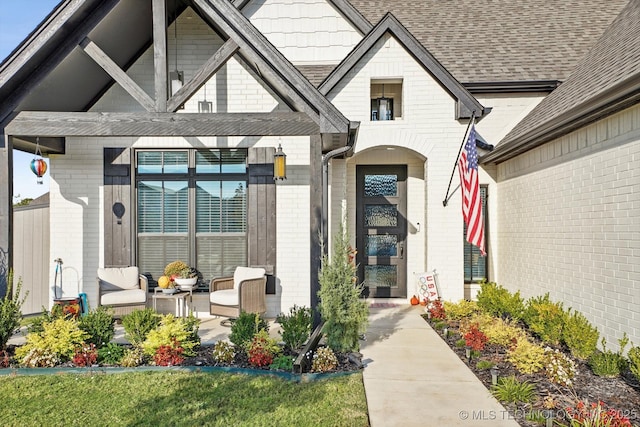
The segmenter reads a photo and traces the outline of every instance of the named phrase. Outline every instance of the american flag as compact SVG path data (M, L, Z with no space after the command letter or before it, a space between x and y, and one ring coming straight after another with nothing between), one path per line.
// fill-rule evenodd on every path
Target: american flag
M458 168L460 176L462 193L462 206L463 218L467 227L467 233L466 238L468 242L476 246L480 249L482 257L486 255L484 237L484 224L482 212L482 205L479 188L478 167L478 158L476 144L476 136L475 127L473 124L463 150L458 161Z

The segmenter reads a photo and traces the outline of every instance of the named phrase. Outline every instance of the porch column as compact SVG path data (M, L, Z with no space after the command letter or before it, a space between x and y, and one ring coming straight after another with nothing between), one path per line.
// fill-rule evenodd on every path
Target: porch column
M320 324L320 314L317 310L319 301L318 292L320 288L318 280L322 254L320 236L322 221L322 140L321 135L312 135L310 138L310 303L313 313L313 328Z
M12 252L13 238L13 216L12 199L13 195L12 184L12 168L13 164L12 147L6 134L3 127L0 127L0 298L4 297L7 289L7 283L8 271L12 266L13 250Z

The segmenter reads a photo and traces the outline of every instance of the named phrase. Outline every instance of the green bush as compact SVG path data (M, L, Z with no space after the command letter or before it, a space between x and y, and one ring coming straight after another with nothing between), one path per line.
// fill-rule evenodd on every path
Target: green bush
M141 310L137 309L122 317L122 325L125 331L125 337L131 344L136 346L145 341L149 332L157 328L160 323L161 316L152 309L148 308Z
M124 367L136 367L142 365L145 361L144 353L141 347L134 347L132 348L125 349L123 356L120 363Z
M157 328L149 332L146 339L141 345L145 355L153 357L160 346L166 346L170 348L175 348L176 341L184 350L183 354L186 356L194 356L196 348L200 345L200 339L194 340L192 328L188 319L177 318L171 314L161 317L160 324Z
M604 377L616 377L620 375L620 373L626 369L627 362L624 356L624 349L628 343L628 338L625 332L623 339L619 339L620 349L618 352L609 351L606 347L606 339L602 338L601 342L603 350L594 352L588 360L589 365L594 374Z
M97 349L99 349L110 342L115 335L113 311L110 307L100 306L97 309L93 310L78 319L80 329L84 331L88 334L88 338L84 341L89 344L94 344Z
M98 355L98 361L103 364L110 365L118 365L120 364L125 352L125 348L122 346L115 343L110 342L98 349L97 353Z
M290 372L293 370L293 366L294 360L292 356L284 355L279 355L274 358L273 361L269 367L270 370L276 370Z
M548 293L541 297L530 298L527 303L523 319L525 323L533 333L537 335L543 342L558 346L561 341L563 336L563 332L566 316L566 312L563 310L562 303L555 303L550 301Z
M252 340L255 334L264 329L264 330L268 331L268 324L258 313L252 313L242 312L232 324L229 339L237 348L246 351Z
M290 310L289 315L281 314L275 319L280 325L282 329L280 333L285 346L292 349L298 349L303 345L310 336L312 324L312 312L310 308L300 307L294 305Z
M516 321L521 319L523 315L525 306L519 291L512 295L508 290L492 282L485 282L480 285L481 288L477 295L477 305L483 311L494 316L504 318L509 318Z
M0 301L0 350L4 350L8 341L11 337L19 328L22 317L21 308L28 294L26 291L24 298L20 299L20 294L22 286L22 280L20 277L14 293L13 290L13 271L9 270L7 281L7 287L5 296Z
M572 314L570 308L567 317L566 315L562 336L563 341L567 346L574 357L584 360L588 359L596 350L599 337L599 332L586 318L582 313L575 311Z
M42 311L40 315L32 318L28 321L27 326L27 333L40 333L44 331L44 326L43 328L44 323L52 322L55 318L60 316L53 315L55 313L50 312L42 305ZM60 307L55 305L54 307Z
M481 327L480 330L486 334L489 343L499 345L503 347L508 347L521 340L526 338L525 333L522 329L511 322L504 320L500 318L496 318L494 321Z
M43 332L39 333L29 333L26 337L26 344L16 349L16 358L24 365L28 367L50 367L69 360L73 357L76 348L82 344L88 335L79 328L78 322L72 319L57 318L54 321L43 324Z
M487 370L492 368L496 365L491 361L487 360L481 360L476 363L476 368L479 370Z
M324 324L323 331L326 337L327 344L333 351L340 352L359 351L359 338L365 332L368 321L369 308L367 302L361 298L362 285L357 283L356 268L354 258L354 251L348 243L348 237L342 224L334 239L334 243L331 258L323 256L321 270L319 276L320 289L318 293L320 301L319 308Z
M444 301L444 309L446 313L448 319L453 320L460 320L465 318L469 318L480 311L478 304L474 301L460 300L459 302L455 303L447 301Z
M521 373L530 374L535 373L544 367L545 357L545 353L543 348L525 339L520 339L517 344L508 350L506 360L513 364L516 369Z
M636 378L636 379L640 381L640 347L632 347L629 351L628 355L629 363L629 367L632 373Z
M491 386L491 392L500 402L515 403L529 403L533 401L536 396L535 386L527 381L519 382L515 376L507 376L509 377L498 378L498 384Z

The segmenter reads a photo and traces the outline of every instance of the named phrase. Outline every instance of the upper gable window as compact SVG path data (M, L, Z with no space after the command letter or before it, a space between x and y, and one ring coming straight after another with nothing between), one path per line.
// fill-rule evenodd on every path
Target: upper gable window
M372 121L395 120L402 118L402 79L371 79L370 92L371 107L370 109Z

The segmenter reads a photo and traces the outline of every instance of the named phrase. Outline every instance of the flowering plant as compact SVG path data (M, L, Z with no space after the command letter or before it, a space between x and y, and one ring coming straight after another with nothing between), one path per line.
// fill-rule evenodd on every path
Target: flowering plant
M553 382L565 386L572 386L572 380L577 372L575 363L563 353L556 349L551 349L550 347L546 347L544 351L545 353L545 369L547 377Z
M567 414L570 418L570 427L632 427L630 420L626 417L622 415L620 411L608 407L605 403L601 401L587 405L582 399L573 407L566 408Z

